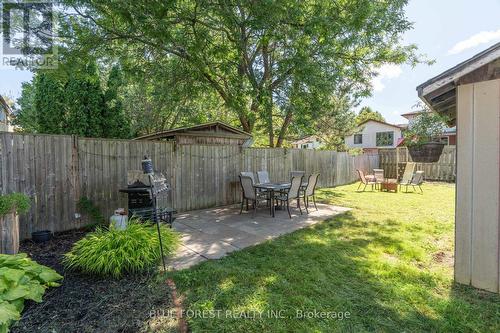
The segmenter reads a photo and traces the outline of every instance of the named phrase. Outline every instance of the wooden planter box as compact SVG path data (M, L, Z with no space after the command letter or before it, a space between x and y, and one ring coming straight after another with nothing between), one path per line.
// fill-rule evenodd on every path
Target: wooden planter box
M0 254L17 254L19 250L19 215L14 212L1 216L0 217Z
M443 150L445 145L440 143L428 143L423 145L417 146L409 146L408 151L411 157L414 162L425 163L433 163L438 162Z

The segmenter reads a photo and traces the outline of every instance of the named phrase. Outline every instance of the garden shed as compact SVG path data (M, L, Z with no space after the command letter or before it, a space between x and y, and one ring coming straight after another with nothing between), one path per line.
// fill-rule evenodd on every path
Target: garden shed
M499 292L500 277L500 231L499 210L500 184L499 180L500 130L500 42L484 51L431 79L417 87L419 97L433 110L449 117L449 124L457 126L457 167L456 200L455 253L455 280L460 283L467 284L494 292Z
M158 140L175 141L176 144L184 145L205 144L228 145L250 146L252 138L252 135L242 130L219 121L216 122L206 123L198 125L187 127L178 128L142 136L135 138L135 140Z

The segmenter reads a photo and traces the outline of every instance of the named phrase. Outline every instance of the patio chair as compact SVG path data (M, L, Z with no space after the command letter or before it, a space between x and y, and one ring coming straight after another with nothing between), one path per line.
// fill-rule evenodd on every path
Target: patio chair
M290 173L290 177L292 178L296 176L297 176L301 177L305 175L305 171L291 171Z
M381 184L384 180L385 179L384 174L384 170L382 169L373 169L374 173L374 180L376 183L375 187L376 187Z
M244 176L249 177L252 179L253 184L255 184L255 176L253 172L249 171L242 171L244 172L240 172L240 176Z
M268 183L272 182L270 180L268 171L259 171L257 172L257 176L258 182L261 184Z
M418 186L422 194L423 194L423 189L422 191L421 184L423 183L424 179L424 171L416 171L416 172L409 185L411 185L412 186L414 191L416 190L415 186Z
M240 183L242 190L242 199L240 211L240 215L242 213L245 202L248 210L249 201L251 201L254 209L253 214L254 216L257 209L258 203L261 199L266 201L266 198L262 198L258 193L256 188L254 187L254 183L252 177L248 176L244 176L240 175Z
M275 196L275 200L279 201L282 203L286 203L288 214L291 219L290 206L290 200L297 200L297 206L300 211L301 216L302 212L300 204L300 189L302 182L303 176L294 176L291 180L291 185L287 192L281 192Z
M311 196L313 199L313 201L315 209L318 210L316 205L315 198L315 188L317 184L317 180L318 180L320 174L316 173L309 176L307 185L305 189L303 191L303 198L307 214L308 213L309 199Z
M407 162L405 168L401 181L399 183L400 191L402 187L402 186L406 186L406 191L412 180L415 173L416 163L412 162Z
M366 178L364 172L358 169L355 171L357 171L360 179L360 183L357 189L358 192L360 188L363 184L364 186L363 191L365 191L366 187L369 185L371 185L373 192L374 186L376 183L375 181L370 179L370 180Z

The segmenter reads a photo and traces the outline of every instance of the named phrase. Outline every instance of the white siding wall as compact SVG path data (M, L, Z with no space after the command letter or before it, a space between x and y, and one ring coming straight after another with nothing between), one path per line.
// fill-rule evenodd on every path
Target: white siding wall
M370 121L362 125L362 129L359 133L363 135L363 140L362 144L354 144L354 135L352 135L345 137L345 144L350 148L392 148L396 147L398 139L402 137L401 129L399 128L373 121ZM387 132L392 130L394 133L394 140L393 145L389 146L377 147L376 144L376 132Z
M500 132L500 79L458 86L457 129L457 182L456 215L455 268L455 279L459 282L495 292L499 291L500 276L499 253L500 243L499 198L500 180L499 176Z

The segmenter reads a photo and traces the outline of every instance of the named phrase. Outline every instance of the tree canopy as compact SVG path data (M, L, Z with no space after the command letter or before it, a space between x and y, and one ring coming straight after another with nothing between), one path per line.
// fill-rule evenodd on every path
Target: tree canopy
M385 119L380 112L372 110L370 107L366 106L361 108L355 120L357 125L358 125L368 120L374 120L378 121L385 122Z
M39 71L31 82L23 84L22 96L17 100L20 110L16 117L15 124L21 127L23 131L27 132L57 134L71 134L90 137L125 138L131 137L129 121L123 110L121 98L118 92L122 84L121 77L121 70L117 67L112 67L107 83L104 88L95 63L91 62L77 70L73 67L71 73L65 73L64 65L60 70Z
M304 128L316 126L318 119L329 119L340 125L345 114L336 112L335 101L346 98L353 104L371 92L371 80L377 67L389 63L416 63L420 61L415 45L402 45L400 36L412 27L404 12L405 0L376 1L366 0L346 1L342 0L232 1L211 1L197 0L152 2L144 0L94 0L90 1L66 0L64 4L77 14L65 18L64 23L65 47L80 56L91 55L105 61L119 61L135 80L128 82L124 95L145 98L133 118L148 119L152 131L159 127L167 127L181 119L188 122L214 118L239 123L245 131L266 133L268 146L282 146L290 131L303 132ZM155 74L141 77L141 73ZM150 83L145 87L141 86L142 82Z

